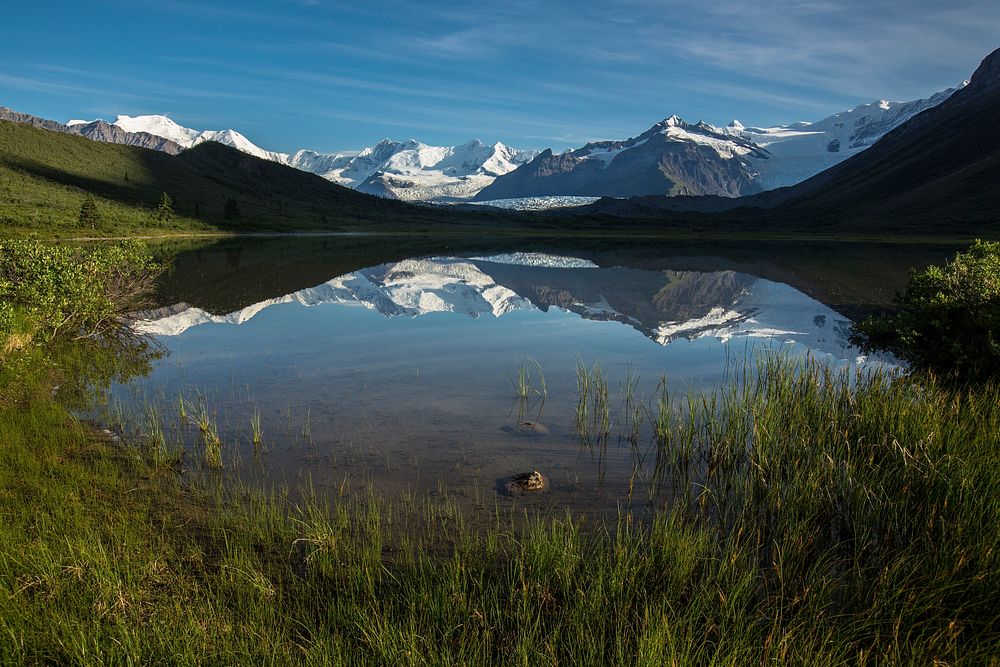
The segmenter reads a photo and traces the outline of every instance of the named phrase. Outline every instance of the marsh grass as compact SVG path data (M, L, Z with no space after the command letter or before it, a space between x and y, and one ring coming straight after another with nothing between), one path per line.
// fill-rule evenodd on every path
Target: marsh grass
M574 418L574 428L581 445L592 448L596 445L601 452L606 448L612 429L611 407L607 377L599 364L595 364L592 369L588 369L583 360L579 359L576 367L577 389L577 403Z
M515 375L511 379L515 397L521 400L528 400L536 396L543 400L548 397L548 390L543 369L538 361L528 355L516 359Z
M199 431L203 447L203 461L207 467L216 469L223 468L222 451L222 441L219 436L215 418L209 410L206 397L199 394L193 407L192 421Z
M168 446L163 424L164 420L155 404L150 403L146 405L144 410L145 416L145 432L144 436L152 459L156 464L162 464L168 459Z
M626 366L626 378L618 384L622 398L619 410L621 415L619 438L627 440L634 452L638 450L642 433L644 414L644 404L638 390L640 378L631 364Z
M443 485L426 497L383 498L362 484L328 499L308 484L299 492L185 482L155 466L141 442L134 451L96 439L52 402L0 406L0 546L0 584L5 594L0 622L0 654L15 663L521 664L989 664L1000 644L1000 478L995 447L1000 438L1000 392L995 385L961 390L878 372L853 373L770 356L714 394L664 402L663 439L655 444L666 470L689 487L665 504L599 524L577 514L525 514L516 503L471 517ZM588 412L594 408L594 375L589 371Z
M251 440L254 450L255 457L259 456L263 443L263 436L262 417L260 409L256 404L254 404L250 420L251 428Z
M539 362L530 356L517 357L515 374L511 379L511 383L514 390L514 403L508 413L507 418L516 412L516 426L520 429L526 424L531 423L535 424L540 423L548 395L548 389L543 369Z
M311 413L311 409L307 409L306 416L302 426L301 433L302 437L307 439L311 439L312 434Z

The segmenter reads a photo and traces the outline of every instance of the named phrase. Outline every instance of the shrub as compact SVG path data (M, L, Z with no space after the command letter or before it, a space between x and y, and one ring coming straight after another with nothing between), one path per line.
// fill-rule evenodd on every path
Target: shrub
M79 338L101 336L119 327L124 313L139 306L152 287L161 268L150 258L141 242L127 242L88 249L70 246L45 244L35 241L1 241L0 246L0 331L5 341L15 334L28 333L43 340L50 340L61 337Z
M854 325L852 341L866 351L884 349L909 363L915 370L928 371L961 382L978 382L1000 375L1000 243L977 240L968 251L959 253L943 266L932 266L921 272L912 271L905 292L896 298L898 309L895 313L870 318Z

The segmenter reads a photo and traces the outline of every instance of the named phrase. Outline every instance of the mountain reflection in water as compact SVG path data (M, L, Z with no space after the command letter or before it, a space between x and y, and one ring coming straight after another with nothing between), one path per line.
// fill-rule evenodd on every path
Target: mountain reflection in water
M273 305L291 303L314 307L329 304L359 305L390 317L416 317L432 313L450 312L477 318L484 315L499 317L514 311L561 309L589 320L616 321L633 328L663 346L677 339L713 337L725 342L735 337L760 338L797 342L813 350L843 358L852 358L848 339L850 322L830 308L786 285L735 271L651 271L620 267L600 268L587 260L534 253L518 253L476 258L441 257L405 260L367 268L330 279L325 283L276 298L264 300L228 314L216 315L183 303L144 313L135 328L156 336L178 336L194 326L209 324L242 324Z

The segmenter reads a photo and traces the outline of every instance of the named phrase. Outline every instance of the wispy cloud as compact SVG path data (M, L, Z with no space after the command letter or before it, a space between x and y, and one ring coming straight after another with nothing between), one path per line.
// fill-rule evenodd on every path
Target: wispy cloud
M359 147L381 133L412 135L431 142L454 143L475 136L534 147L633 135L671 113L720 124L735 117L756 125L822 117L877 98L912 99L958 83L997 42L1000 6L995 0L719 0L506 0L501 3L470 3L465 0L253 0L201 3L190 0L97 0L103 12L84 5L65 8L55 20L40 20L44 8L29 6L6 16L0 34L11 55L4 63L0 91L18 91L18 99L50 100L48 108L65 108L67 116L98 108L127 114L169 108L189 119L211 119L216 127L235 126L260 136L260 143L282 150L333 142L332 148Z

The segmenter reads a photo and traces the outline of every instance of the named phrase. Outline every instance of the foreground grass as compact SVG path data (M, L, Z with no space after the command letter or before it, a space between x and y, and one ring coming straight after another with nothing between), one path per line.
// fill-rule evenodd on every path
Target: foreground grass
M660 471L688 482L670 505L641 520L624 513L614 525L592 526L582 516L536 517L515 523L501 511L486 527L475 527L448 499L387 501L369 493L332 499L220 486L209 473L187 484L170 463L155 464L142 443L123 447L72 421L62 406L38 393L0 405L0 652L8 662L103 663L412 664L989 664L1000 652L1000 484L995 445L1000 439L1000 396L995 388L956 390L878 376L852 377L772 359L755 374L735 379L716 399L679 408L657 437Z

